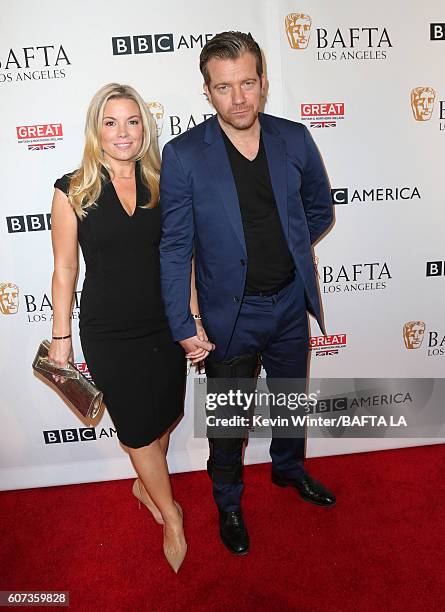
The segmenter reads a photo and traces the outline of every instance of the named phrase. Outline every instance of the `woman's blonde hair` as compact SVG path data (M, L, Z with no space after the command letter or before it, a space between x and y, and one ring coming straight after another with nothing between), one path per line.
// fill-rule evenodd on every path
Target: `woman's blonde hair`
M150 191L150 200L142 207L153 208L158 204L159 196L160 157L155 122L145 102L132 86L110 83L99 89L92 99L88 108L85 127L85 143L83 157L80 168L71 175L68 193L68 199L78 217L82 219L86 216L88 209L95 204L101 193L106 176L102 169L105 168L112 177L112 170L109 164L105 161L101 145L101 134L105 106L108 101L114 99L127 99L132 100L138 105L142 120L143 130L143 137L140 150L135 157L135 161L140 160L140 173L142 182Z

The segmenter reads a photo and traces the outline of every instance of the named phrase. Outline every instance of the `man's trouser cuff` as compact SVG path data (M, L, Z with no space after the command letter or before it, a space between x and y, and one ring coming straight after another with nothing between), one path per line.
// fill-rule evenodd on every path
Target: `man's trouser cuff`
M235 463L227 466L219 466L214 464L210 458L207 462L207 471L210 477L214 483L223 484L232 484L237 483L241 480L242 476L242 470L243 466L241 460Z

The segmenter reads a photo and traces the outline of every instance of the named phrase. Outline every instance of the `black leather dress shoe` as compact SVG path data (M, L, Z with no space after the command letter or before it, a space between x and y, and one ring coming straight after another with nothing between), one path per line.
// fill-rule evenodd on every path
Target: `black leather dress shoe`
M230 552L237 555L243 555L247 554L249 547L249 537L242 516L241 512L226 512L219 509L219 523L221 540Z
M335 505L336 499L334 495L329 491L319 482L306 473L302 476L297 478L287 478L284 476L272 471L272 482L277 485L282 487L291 486L295 488L302 498L304 500L320 506L331 507Z

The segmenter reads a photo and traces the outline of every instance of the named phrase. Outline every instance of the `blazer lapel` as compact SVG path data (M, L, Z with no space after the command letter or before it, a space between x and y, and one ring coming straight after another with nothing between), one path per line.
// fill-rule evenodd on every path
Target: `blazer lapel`
M222 203L230 223L246 255L247 253L240 209L237 191L225 145L221 133L221 129L217 120L216 115L207 123L204 141L209 144L203 152L204 157L209 169L210 180L216 187L220 194Z
M279 136L279 132L270 124L267 115L260 113L259 115L262 131L263 141L268 162L270 177L279 215L286 239L289 241L289 228L287 198L287 187L286 146L284 140Z

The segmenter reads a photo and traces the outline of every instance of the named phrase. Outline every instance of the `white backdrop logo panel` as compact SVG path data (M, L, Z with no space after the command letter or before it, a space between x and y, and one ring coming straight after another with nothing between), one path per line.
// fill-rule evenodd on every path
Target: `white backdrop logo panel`
M311 375L321 377L443 377L445 334L443 313L445 272L443 241L443 138L445 127L442 2L434 0L424 6L413 2L375 0L372 6L341 0L331 7L319 0L308 3L283 0L230 0L210 6L199 0L188 5L186 14L181 0L158 3L135 0L124 14L117 0L89 2L87 20L84 3L66 5L50 0L32 3L19 0L4 7L0 27L0 82L4 129L0 136L3 167L8 168L2 183L3 201L0 248L0 375L0 487L4 489L130 477L133 472L107 412L97 424L82 423L48 387L31 375L31 363L40 341L51 334L52 306L50 288L52 267L50 206L55 179L77 167L81 159L85 113L93 93L107 82L129 83L139 90L155 119L161 148L167 141L210 117L214 112L203 95L198 63L201 48L214 33L226 30L250 31L264 51L269 85L265 111L306 124L318 144L330 177L336 216L335 228L316 246L316 261L328 335L322 337L315 322L311 320ZM173 472L205 468L207 442L193 437L193 383L196 375L190 374L184 416L172 438L168 461ZM308 440L308 455L324 455L432 442L428 439L387 439L318 438ZM73 339L76 364L87 374L77 329L83 275L82 262L73 312ZM248 444L246 462L268 461L268 440L254 439Z

